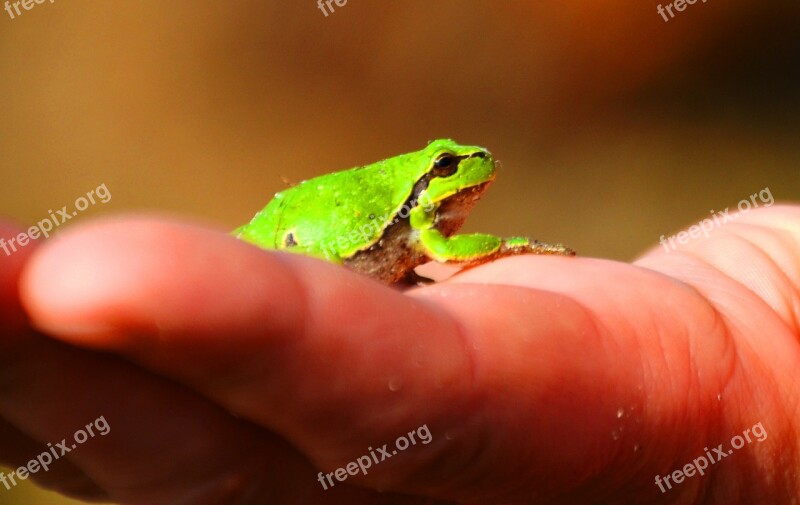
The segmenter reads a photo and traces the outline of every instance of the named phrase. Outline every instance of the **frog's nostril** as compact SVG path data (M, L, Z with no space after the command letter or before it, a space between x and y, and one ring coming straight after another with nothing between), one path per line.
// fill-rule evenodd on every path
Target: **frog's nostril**
M484 158L486 157L486 153L481 151L477 152L476 152L470 155L470 157L475 157Z

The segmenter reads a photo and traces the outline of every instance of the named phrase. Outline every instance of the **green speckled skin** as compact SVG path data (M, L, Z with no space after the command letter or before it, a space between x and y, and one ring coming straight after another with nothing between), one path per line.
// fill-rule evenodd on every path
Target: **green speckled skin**
M453 236L483 192L494 179L496 164L490 153L482 147L461 145L449 139L432 141L424 150L393 157L379 162L313 178L279 193L249 223L232 232L239 238L263 248L284 250L316 257L347 266L386 283L399 282L421 263L431 259L471 266L502 256L527 253L548 254L574 254L567 248L531 242L521 236L505 240L491 235L477 234Z

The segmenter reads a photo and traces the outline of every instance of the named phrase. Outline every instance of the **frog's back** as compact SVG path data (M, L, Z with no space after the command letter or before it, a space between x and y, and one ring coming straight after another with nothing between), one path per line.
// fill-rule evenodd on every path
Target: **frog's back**
M381 236L385 228L411 196L415 183L425 173L426 165L418 161L420 153L411 153L368 165L313 178L277 194L251 221L234 232L238 237L264 248L273 249L293 249L298 252L334 261L340 261L376 242Z

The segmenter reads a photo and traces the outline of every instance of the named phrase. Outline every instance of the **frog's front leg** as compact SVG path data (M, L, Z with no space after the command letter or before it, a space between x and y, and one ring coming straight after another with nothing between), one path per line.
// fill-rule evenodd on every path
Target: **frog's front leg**
M503 257L524 254L549 254L571 256L575 254L572 250L560 244L553 245L530 240L522 237L516 237L505 239L486 234L465 234L446 237L438 230L431 228L420 231L420 243L426 255L438 262L457 263L463 266L474 266Z

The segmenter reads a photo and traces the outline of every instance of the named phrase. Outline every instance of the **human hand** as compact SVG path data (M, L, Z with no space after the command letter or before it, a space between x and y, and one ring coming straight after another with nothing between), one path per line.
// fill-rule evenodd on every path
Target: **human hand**
M40 452L36 444L58 440L101 414L108 420L112 433L82 445L68 456L77 471L61 482L55 473L61 462L43 476L54 486L104 494L121 503L471 503L787 503L796 496L797 394L791 378L798 365L800 208L779 206L753 211L676 253L657 248L632 265L588 258L514 257L472 269L446 282L400 293L330 264L293 255L263 251L203 227L150 218L104 220L67 232L33 254L19 280L22 303L33 324L59 343L17 325L15 337L3 339L1 415L28 440L22 451L7 449L20 433L4 436L0 446L20 464ZM717 463L662 492L654 480L670 474L758 423L767 437L750 441ZM432 436L356 475L323 490L327 474L395 440L424 426ZM18 266L3 262L4 307L14 307ZM7 320L18 319L18 310L8 310Z

